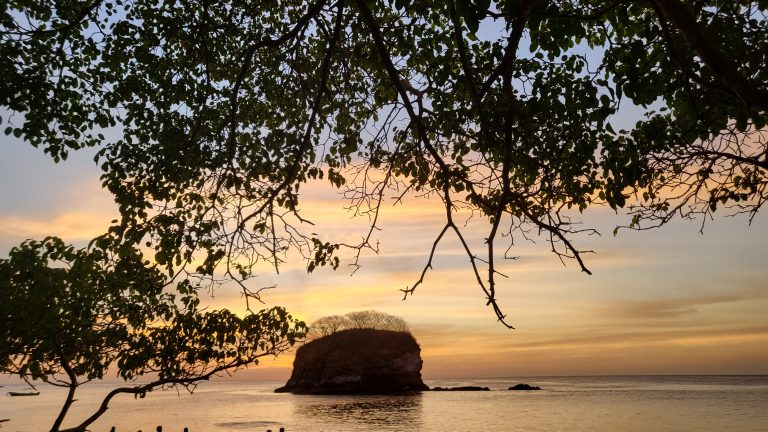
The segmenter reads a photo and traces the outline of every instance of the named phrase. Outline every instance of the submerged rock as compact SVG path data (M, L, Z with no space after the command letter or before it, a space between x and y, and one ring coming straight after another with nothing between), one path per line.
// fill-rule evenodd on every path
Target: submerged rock
M297 350L292 374L285 386L275 390L277 392L289 392L297 394L390 394L429 390L422 380L420 372L422 365L419 345L410 333L385 330L361 329L350 329L337 332L305 344Z
M537 386L532 386L527 384L521 383L511 387L510 386L508 390L541 390L541 388Z
M435 387L430 390L434 391L490 391L489 387L471 386L460 386L458 387Z

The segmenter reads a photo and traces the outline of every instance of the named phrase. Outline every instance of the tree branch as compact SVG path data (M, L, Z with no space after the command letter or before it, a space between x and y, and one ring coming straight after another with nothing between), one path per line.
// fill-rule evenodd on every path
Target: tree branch
M680 31L691 49L696 52L701 59L745 105L750 109L756 109L762 111L768 110L768 92L744 77L733 62L723 54L722 49L707 36L707 30L698 22L688 6L678 0L648 0L657 6L662 15L660 19L664 17Z
M69 378L68 389L66 400L52 426L51 432L57 432L67 414L69 409L74 401L74 395L79 384L77 378L77 376L71 366L69 365L61 347L58 342L54 342L56 346L57 353L59 357L60 364Z
M80 424L72 428L63 429L59 432L85 432L87 427L95 421L108 410L110 401L116 396L120 394L131 394L143 396L157 388L168 385L182 385L187 386L202 381L208 380L215 375L219 373L230 369L237 368L252 363L256 358L236 360L224 365L221 365L202 375L184 378L172 378L160 379L141 386L116 388L109 392L100 405L98 410Z

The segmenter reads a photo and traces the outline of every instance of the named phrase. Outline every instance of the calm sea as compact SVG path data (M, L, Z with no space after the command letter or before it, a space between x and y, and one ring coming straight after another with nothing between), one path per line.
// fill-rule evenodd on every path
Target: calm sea
M192 432L245 431L276 431L282 426L287 431L517 431L525 432L544 431L671 431L768 431L768 376L612 376L608 377L541 377L459 380L427 380L429 386L477 385L491 387L491 392L430 392L408 396L304 396L272 393L273 389L283 383L212 382L203 384L191 395L183 391L154 392L139 400L127 395L115 399L110 410L89 429L95 432L108 432L112 425L119 432L139 431L154 432L157 425L162 425L164 432L182 431L185 426ZM0 426L2 432L36 432L47 431L64 396L64 390L40 387L41 395L34 397L8 397L6 391L20 390L23 386L5 386L0 397L0 418L11 418ZM113 386L96 383L80 394L72 414L78 417L92 411L100 399ZM541 386L544 390L535 392L513 392L504 389L520 382Z

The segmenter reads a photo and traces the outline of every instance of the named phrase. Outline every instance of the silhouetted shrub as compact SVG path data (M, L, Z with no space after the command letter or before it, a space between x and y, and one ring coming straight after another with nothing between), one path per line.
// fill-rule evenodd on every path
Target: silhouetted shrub
M321 318L312 323L307 336L307 340L314 340L343 330L352 329L368 329L387 330L411 334L409 327L405 320L399 317L373 310L351 312L344 315L333 315Z

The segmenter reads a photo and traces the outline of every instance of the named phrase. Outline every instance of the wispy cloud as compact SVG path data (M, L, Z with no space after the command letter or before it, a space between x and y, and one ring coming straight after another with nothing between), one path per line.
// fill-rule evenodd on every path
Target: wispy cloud
M50 235L59 236L69 242L77 242L89 240L105 232L108 227L112 216L100 214L73 212L54 214L51 218L41 219L29 219L17 216L0 216L0 236L5 241L18 241L30 238L40 238Z
M610 319L664 319L675 318L698 313L702 307L719 304L743 301L743 297L731 295L719 295L721 296L689 297L668 299L615 301L604 304L597 308L596 314Z

